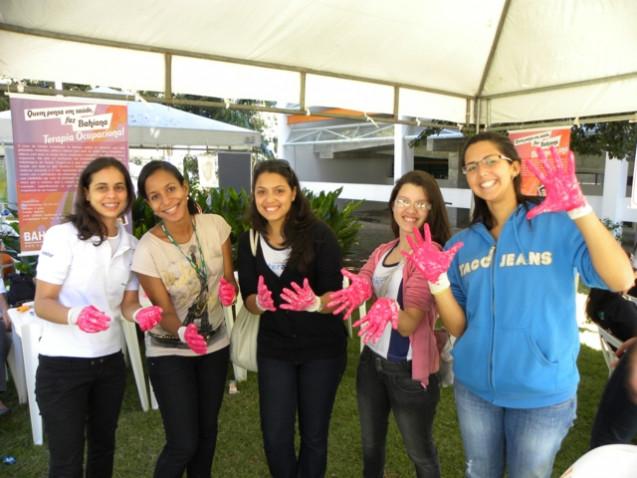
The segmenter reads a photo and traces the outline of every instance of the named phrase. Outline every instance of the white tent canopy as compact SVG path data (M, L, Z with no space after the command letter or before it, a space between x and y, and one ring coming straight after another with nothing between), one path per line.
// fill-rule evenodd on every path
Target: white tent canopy
M390 2L385 0L190 0L184 3L167 0L113 0L108 2L19 0L3 0L0 4L0 75L11 78L50 80L215 97L272 100L299 105L301 110L314 106L331 106L392 115L393 119L429 118L464 124L478 121L486 126L560 119L583 120L592 116L634 117L637 107L637 1L631 0L403 0Z

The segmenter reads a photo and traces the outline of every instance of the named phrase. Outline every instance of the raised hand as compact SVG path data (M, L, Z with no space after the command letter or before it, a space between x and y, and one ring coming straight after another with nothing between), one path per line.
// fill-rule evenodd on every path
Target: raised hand
M77 325L83 332L90 333L96 333L107 330L110 325L111 318L92 305L84 307L75 307L68 310L67 317L67 322L71 325Z
M321 300L310 287L308 279L305 277L302 287L294 282L290 283L291 288L283 288L280 298L285 302L279 308L286 310L315 312L319 310L321 306Z
M272 298L272 294L265 283L264 277L262 275L258 277L257 293L256 304L258 308L264 311L275 311L276 309Z
M163 311L161 307L157 306L149 306L147 307L143 307L136 310L133 315L133 319L139 326L142 331L147 331L151 329L161 321Z
M546 196L542 203L530 210L526 216L529 220L542 213L564 211L568 212L573 220L592 212L582 192L575 174L575 160L572 151L568 152L566 169L556 148L550 147L552 161L548 160L541 148L535 148L539 161L543 167L543 171L532 161L525 162L528 168L540 181L544 185Z
M235 301L236 297L236 291L234 286L222 276L220 279L218 292L219 298L223 306L228 307L232 305Z
M343 320L347 320L351 315L354 309L358 307L372 296L372 289L371 282L367 277L354 274L342 267L341 273L351 281L348 287L332 293L327 307L336 307L333 312L334 316L344 311Z
M392 328L396 329L398 325L399 307L397 302L393 299L386 297L381 297L374 303L366 315L353 324L354 328L360 326L358 334L362 339L364 343L375 343L382 335L388 323L392 323Z
M186 343L190 349L194 352L199 355L204 355L207 351L207 344L204 338L199 332L197 326L193 323L188 324L190 325L185 326L181 326L178 331L178 335L182 342Z
M457 251L464 245L460 242L454 244L448 251L440 250L432 241L429 226L426 222L424 228L425 236L423 238L417 228L414 227L413 236L407 236L407 241L411 247L411 252L400 251L406 259L413 262L418 269L429 282L434 283L447 271L452 260Z

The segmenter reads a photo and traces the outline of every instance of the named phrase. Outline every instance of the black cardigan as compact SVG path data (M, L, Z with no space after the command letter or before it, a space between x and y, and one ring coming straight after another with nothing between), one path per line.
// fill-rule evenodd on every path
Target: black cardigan
M257 283L259 275L263 275L268 288L272 291L272 298L277 308L275 312L266 311L261 316L258 338L257 355L266 357L289 361L303 361L313 359L332 358L345 353L346 347L346 330L341 316L319 313L287 311L279 308L281 303L280 295L284 287L290 287L291 281L301 285L305 277L296 268L286 267L280 277L273 273L265 262L259 243L255 258L252 254L250 247L249 232L244 232L239 238L238 262L239 282L243 299L257 292ZM328 291L335 291L342 288L341 261L341 252L334 233L325 223L318 222L311 226L310 236L314 243L315 259L311 265L307 277L314 292L319 296Z

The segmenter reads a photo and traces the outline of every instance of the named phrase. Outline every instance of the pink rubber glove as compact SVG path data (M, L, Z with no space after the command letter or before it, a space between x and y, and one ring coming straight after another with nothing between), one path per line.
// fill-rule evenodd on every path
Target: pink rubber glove
M77 325L83 332L90 333L96 333L107 330L110 325L111 318L92 305L84 307L76 307L69 309L67 316L67 320L70 325Z
M407 241L411 248L410 252L400 251L407 260L412 261L425 278L430 282L434 283L447 271L452 260L457 251L464 245L460 242L454 244L448 251L440 250L438 246L432 242L429 225L425 224L424 229L425 235L424 240L417 228L414 227L413 236L407 236Z
M332 314L336 315L344 311L343 320L347 320L351 315L354 309L358 307L372 296L372 288L370 280L364 276L354 274L344 268L340 270L342 274L350 280L350 285L346 288L335 292L331 294L328 307L336 307Z
M199 332L197 326L193 323L191 323L187 326L181 326L178 330L178 335L181 341L187 344L190 349L194 352L199 355L204 355L207 351L207 344L204 338Z
M147 331L151 329L161 321L163 311L161 307L157 306L148 306L137 309L133 315L133 319L139 326L142 331Z
M527 168L543 183L546 192L546 196L542 203L530 210L526 216L529 220L545 212L551 212L566 211L572 219L576 219L593 211L583 195L575 174L575 161L572 151L568 152L566 170L555 146L550 147L552 162L547 159L541 148L536 148L538 159L544 169L539 168L533 161L526 161Z
M232 305L235 301L236 297L236 291L234 286L222 276L220 279L218 292L219 298L223 306L227 307Z
M361 326L358 335L361 336L364 343L376 343L383 333L388 323L391 323L393 329L396 329L398 325L399 309L398 303L393 299L386 297L381 297L374 303L366 315L352 325L355 327Z
M321 305L320 297L317 296L312 289L307 278L305 278L303 282L303 288L294 282L291 282L291 288L283 288L282 292L280 296L285 303L279 307L284 310L301 311L316 312L320 309Z
M263 275L258 277L257 295L256 302L258 308L264 311L275 311L276 309L272 298L272 294L265 283Z

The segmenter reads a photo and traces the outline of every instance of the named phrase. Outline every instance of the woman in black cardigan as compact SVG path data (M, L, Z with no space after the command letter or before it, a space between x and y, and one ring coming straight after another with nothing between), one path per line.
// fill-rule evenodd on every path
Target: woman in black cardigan
M329 422L337 389L346 365L346 332L340 316L333 316L327 305L330 292L342 288L341 252L332 230L314 216L300 188L298 179L286 161L270 160L259 163L254 169L250 210L251 227L260 234L256 256L251 253L249 233L244 233L239 239L239 281L244 303L252 313L261 314L257 352L260 413L265 452L271 474L276 478L319 477L325 476ZM297 456L294 444L295 421L298 412L301 447Z

